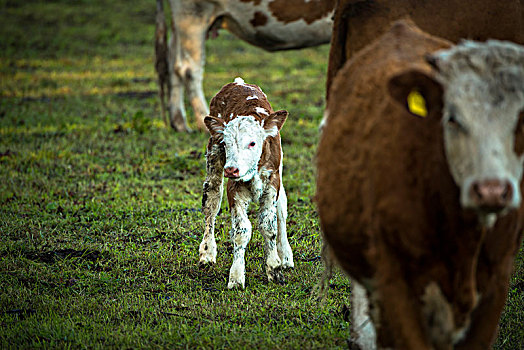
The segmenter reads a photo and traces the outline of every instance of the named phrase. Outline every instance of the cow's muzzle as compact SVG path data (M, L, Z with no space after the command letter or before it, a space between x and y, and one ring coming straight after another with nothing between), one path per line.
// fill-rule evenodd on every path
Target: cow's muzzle
M513 187L510 181L498 179L486 179L488 180L475 181L471 184L468 193L469 199L472 205L483 212L494 213L498 213L510 207L514 201L514 195L515 195Z

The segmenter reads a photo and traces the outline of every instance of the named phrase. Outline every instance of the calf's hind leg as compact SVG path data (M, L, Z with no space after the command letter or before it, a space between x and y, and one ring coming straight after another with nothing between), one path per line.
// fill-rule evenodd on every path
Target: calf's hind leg
M277 223L278 227L277 242L277 248L278 256L280 257L283 268L293 268L294 266L293 255L287 236L286 222L287 218L287 199L285 191L283 186L280 186L279 197L277 201Z
M203 187L202 208L205 218L205 229L202 241L199 247L199 261L201 264L216 263L217 248L214 233L215 220L221 205L223 190L223 170L225 162L225 151L222 145L209 143L206 155L206 165L207 175Z

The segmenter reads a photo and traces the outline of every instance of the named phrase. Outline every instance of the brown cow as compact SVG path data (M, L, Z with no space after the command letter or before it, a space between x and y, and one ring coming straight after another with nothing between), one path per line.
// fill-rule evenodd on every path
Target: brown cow
M375 331L364 316L367 302L371 304L370 315L375 327L379 348L412 349L488 349L495 339L500 314L504 305L514 258L522 241L524 206L521 201L524 143L524 48L510 42L490 41L483 44L468 41L451 48L451 43L423 32L410 23L402 21L397 23L383 36L356 54L338 73L333 83L328 107L331 112L321 138L318 153L317 202L323 232L339 264L356 281L354 323L358 344L373 348Z
M409 16L420 28L428 33L456 42L460 39L484 40L491 39L509 40L524 45L524 0L424 0L339 0L336 6L328 69L327 86L327 92L329 96L329 87L337 72L352 55L385 32L393 21Z
M202 87L205 58L205 39L209 32L215 32L220 28L225 28L246 42L269 51L297 49L329 43L331 36L333 11L335 0L170 0L173 30L169 47L168 63L169 71L169 105L170 124L176 131L187 131L186 114L184 106L184 89L188 95L188 100L194 111L197 127L205 130L203 119L208 113L207 105ZM161 32L161 23L157 22L157 28ZM161 10L161 6L157 6L157 11ZM162 38L157 34L157 39Z
M294 267L292 251L286 234L287 200L282 180L282 162L283 156L279 131L287 118L288 112L283 110L274 112L266 96L258 86L245 83L241 78L237 78L234 83L227 84L215 95L210 104L211 115L204 120L210 134L206 155L207 165L207 175L204 183L202 204L205 217L205 232L199 248L200 264L216 263L217 248L214 235L215 218L219 210L222 197L224 176L228 178L227 196L231 214L232 226L230 234L233 245L233 262L230 272L228 288L245 287L245 265L244 256L247 245L251 238L251 225L247 212L249 204L253 201L259 202L259 229L265 240L266 262L266 272L269 280L279 282L283 279L282 270Z

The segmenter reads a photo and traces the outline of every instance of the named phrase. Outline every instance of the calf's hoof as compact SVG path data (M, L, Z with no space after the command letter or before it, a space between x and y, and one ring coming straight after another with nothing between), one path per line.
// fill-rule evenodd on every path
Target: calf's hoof
M208 264L215 264L216 262L217 250L216 243L212 242L202 242L199 247L199 264L203 265Z
M293 258L283 258L282 261L282 269L286 269L285 270L289 269L293 269L294 267L294 265Z
M236 281L229 281L228 284L227 288L230 289L244 289L245 287L244 283Z
M281 284L282 285L286 283L285 279L283 275L282 270L281 268L277 268L267 272L268 278L269 281L277 284Z

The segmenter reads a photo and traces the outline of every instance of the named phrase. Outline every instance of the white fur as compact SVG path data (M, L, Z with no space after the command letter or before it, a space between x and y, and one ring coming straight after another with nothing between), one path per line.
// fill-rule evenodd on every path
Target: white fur
M267 115L265 116L269 116L269 114L267 110L261 107L256 107L255 110L257 113Z

